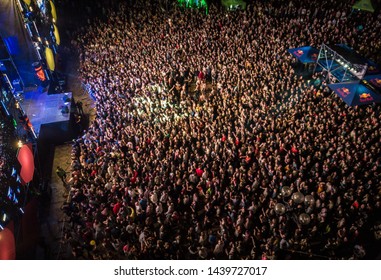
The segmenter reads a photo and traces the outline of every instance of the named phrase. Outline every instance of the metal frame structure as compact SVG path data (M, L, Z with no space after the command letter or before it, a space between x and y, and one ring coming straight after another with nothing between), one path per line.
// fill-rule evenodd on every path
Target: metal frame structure
M16 0L17 7L20 14L23 19L24 23L24 28L26 29L33 46L36 54L40 62L44 62L44 55L43 51L45 46L49 46L49 42L46 38L42 38L36 24L35 20L30 16L34 13L32 7L28 7L25 3L21 4L20 0ZM43 66L43 70L47 79L47 80L51 80L51 73ZM56 48L53 43L53 49L56 54ZM34 39L35 36L37 40Z
M328 46L322 43L320 50L317 61L315 66L314 73L316 72L318 66L320 66L323 70L327 72L326 78L330 83L339 82L345 82L357 80L361 80L365 75L367 70L368 64L356 64L351 62L338 53Z

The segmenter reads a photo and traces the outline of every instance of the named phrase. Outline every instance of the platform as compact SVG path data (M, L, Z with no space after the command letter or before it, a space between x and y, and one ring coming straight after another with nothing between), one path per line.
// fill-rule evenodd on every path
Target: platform
M30 121L38 138L40 133L42 125L49 124L67 122L67 125L69 125L71 108L72 94L71 92L66 93L52 94L49 96L47 92L42 92L37 88L25 91L23 95L23 99L20 104L25 113L28 117ZM62 107L67 106L67 112L62 114Z

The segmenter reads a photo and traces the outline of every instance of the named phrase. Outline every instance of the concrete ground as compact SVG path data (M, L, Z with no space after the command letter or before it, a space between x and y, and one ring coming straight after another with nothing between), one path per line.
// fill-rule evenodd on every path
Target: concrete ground
M67 200L68 192L65 188L63 183L56 173L57 166L62 167L67 173L67 180L70 176L71 152L71 142L65 144L53 147L53 155L51 155L51 161L52 163L50 176L45 176L49 186L50 193L49 198L42 205L40 213L40 243L36 252L36 259L71 259L70 248L62 241L63 237L63 231L66 224L67 227L67 217L61 209L63 203ZM78 67L78 61L73 55L71 60L69 60L66 67L67 83L66 91L73 93L73 97L76 102L81 101L83 105L83 109L85 114L84 118L84 129L88 126L89 122L95 119L95 106L94 102L87 93L83 89L79 80L77 71Z

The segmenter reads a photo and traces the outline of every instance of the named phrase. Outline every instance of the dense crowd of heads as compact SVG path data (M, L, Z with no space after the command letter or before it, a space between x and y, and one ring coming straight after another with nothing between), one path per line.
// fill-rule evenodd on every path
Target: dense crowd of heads
M81 32L74 42L79 52L81 78L91 89L96 98L97 115L87 131L73 143L70 185L70 201L62 207L70 217L71 225L64 233L75 258L116 259L264 259L313 257L322 258L362 258L367 256L367 241L372 240L366 229L380 210L380 174L381 168L380 107L374 106L349 108L325 86L322 78L315 74L306 80L292 69L293 60L287 52L288 48L307 45L319 47L321 43L346 43L370 58L377 60L380 53L380 15L352 13L349 6L331 1L289 1L256 1L245 10L229 13L212 6L208 15L196 10L173 8L168 12L147 3L131 7L121 4L117 10L103 10L106 21L95 20Z

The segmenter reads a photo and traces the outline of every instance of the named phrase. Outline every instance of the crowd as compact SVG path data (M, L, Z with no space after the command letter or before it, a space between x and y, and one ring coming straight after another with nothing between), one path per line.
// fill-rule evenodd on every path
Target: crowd
M287 48L308 45L319 47L321 43L346 43L370 59L379 60L381 52L379 36L381 29L380 14L352 13L346 1L272 1L254 1L246 10L227 13L211 5L208 16L197 10L172 7L167 12L149 3L137 1L134 8L121 3L118 9L103 9L104 20L94 19L91 24L81 30L73 43L79 52L81 78L91 89L96 98L97 117L83 135L73 142L71 172L66 181L70 188L70 200L62 207L71 219L65 231L65 241L71 245L73 258L98 259L249 259L316 258L368 258L372 237L368 229L380 213L381 119L379 106L356 107L350 108L328 89L316 73L308 80L295 73Z

